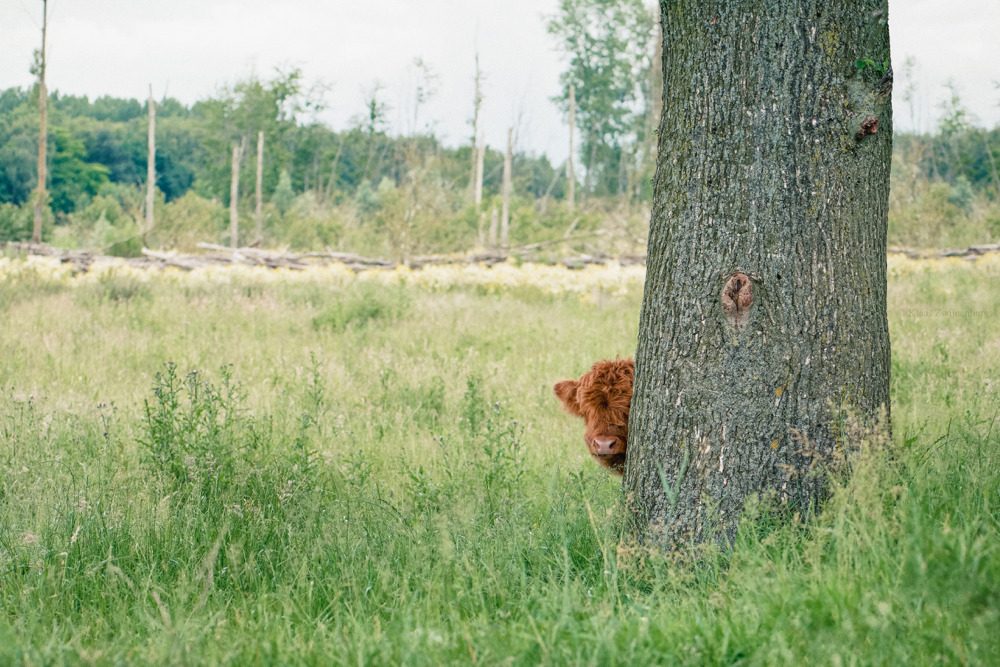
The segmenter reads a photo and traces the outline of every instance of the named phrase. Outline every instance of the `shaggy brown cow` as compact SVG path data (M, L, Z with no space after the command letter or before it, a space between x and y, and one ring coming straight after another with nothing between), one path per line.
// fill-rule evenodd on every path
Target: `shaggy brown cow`
M584 419L586 428L584 440L595 459L603 466L620 475L624 472L627 445L629 412L633 389L634 363L632 359L610 361L606 360L595 363L591 369L578 380L565 380L554 385L554 391L569 412Z

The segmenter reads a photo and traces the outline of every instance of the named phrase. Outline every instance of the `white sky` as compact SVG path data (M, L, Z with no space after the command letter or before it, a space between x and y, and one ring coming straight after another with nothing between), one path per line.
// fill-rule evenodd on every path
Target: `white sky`
M65 94L145 98L151 82L157 99L165 93L188 105L253 72L269 79L277 66L301 68L308 83L322 81L332 86L326 97L328 108L318 118L338 131L364 110L364 93L377 81L383 86L395 132L407 131L412 124L412 96L416 84L413 61L420 56L439 76L437 94L420 113L420 126L432 119L436 133L450 146L466 141L471 134L474 58L477 47L486 78L483 118L487 142L498 147L506 142L506 128L517 123L519 148L549 155L556 163L565 159L568 130L551 99L557 92L561 61L545 28L545 16L554 12L559 0L354 0L49 0L48 87ZM898 97L906 85L901 73L906 56L917 58L914 124L927 131L933 127L948 80L954 81L964 102L980 123L990 128L1000 123L1000 39L1000 0L890 0L890 25L896 82L895 121L899 128L911 128L911 108ZM0 0L0 89L31 86L29 65L40 40L41 0Z

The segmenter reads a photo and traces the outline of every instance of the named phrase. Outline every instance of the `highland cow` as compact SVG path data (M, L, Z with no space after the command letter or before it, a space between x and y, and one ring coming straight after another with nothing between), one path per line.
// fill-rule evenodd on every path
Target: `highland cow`
M632 359L610 361L606 360L595 363L591 369L578 380L565 380L554 385L554 390L568 412L584 419L586 428L584 438L590 452L598 463L621 476L624 471L628 432L629 412L633 389L634 363Z

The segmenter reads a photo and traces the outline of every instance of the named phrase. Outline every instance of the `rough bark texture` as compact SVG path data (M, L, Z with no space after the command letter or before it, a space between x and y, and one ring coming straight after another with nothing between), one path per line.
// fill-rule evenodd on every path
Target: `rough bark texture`
M662 2L664 103L660 129L645 290L640 324L625 487L634 509L639 536L667 546L711 539L732 541L745 500L771 490L791 506L806 508L823 496L823 462L833 457L839 445L834 421L844 408L863 418L873 417L888 400L890 361L886 305L886 233L892 132L891 75L869 66L859 70L858 61L886 64L889 50L886 1L759 0L738 2Z

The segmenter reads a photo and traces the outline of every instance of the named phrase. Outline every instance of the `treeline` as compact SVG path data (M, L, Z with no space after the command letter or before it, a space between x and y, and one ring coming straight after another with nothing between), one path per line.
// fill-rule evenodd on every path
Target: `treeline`
M573 152L566 164L553 165L548 158L518 150L514 126L505 146L485 147L480 131L484 75L475 59L475 97L469 109L471 131L467 145L446 148L419 118L422 106L437 92L434 69L419 58L414 61L418 78L405 137L387 132L389 109L376 83L348 128L335 130L315 121L323 97L304 87L301 71L278 72L270 79L251 77L189 107L169 98L152 103L156 111L154 226L142 222L147 211L140 192L146 179L148 103L104 97L48 96L47 179L37 183L38 90L44 90L44 49L33 70L40 82L30 90L12 89L0 93L0 240L24 238L28 232L28 200L41 193L35 213L44 216L42 238L58 245L96 246L112 252L138 252L142 243L183 249L197 241L276 244L306 248L325 247L405 257L411 253L463 250L472 246L513 244L602 232L602 246L622 242L628 251L642 241L655 156L655 126L660 102L655 11L638 0L563 0L546 24L566 62L556 103L565 113ZM238 172L237 225L226 224L233 172ZM262 136L263 173L258 177L255 154Z
M376 97L356 125L338 133L323 124L298 122L298 112L310 102L301 98L297 72L268 82L251 79L218 97L186 106L170 98L156 102L156 183L160 241L168 245L185 245L183 239L171 235L186 226L184 237L215 241L225 235L230 192L230 145L234 138L265 132L264 186L268 239L300 246L337 245L351 214L370 220L373 233L391 231L393 210L409 195L419 216L438 218L442 226L458 224L457 230L432 230L425 245L437 248L477 240L481 221L467 206L472 146L447 148L431 135L396 137L387 134L384 108ZM45 237L75 246L119 240L136 234L146 176L147 144L147 105L136 100L102 97L95 100L52 93L49 100L49 201L52 212ZM37 185L37 90L8 89L0 94L0 240L21 240L30 236L30 218L26 207ZM545 157L515 152L512 185L515 207L548 200L553 211L565 195L566 175ZM488 148L484 156L483 183L484 210L489 217L500 193L504 154ZM241 165L243 209L250 210L256 170L252 145ZM190 218L187 225L175 218L183 214Z
M483 242L500 202L504 153L491 147L484 152L483 205L471 205L472 146L444 147L433 135L389 136L384 107L375 95L353 126L338 132L322 124L298 120L312 103L300 89L298 71L267 81L248 79L217 97L186 106L169 97L156 102L157 225L149 239L140 239L147 156L147 104L133 99L49 95L49 204L45 239L65 247L101 247L111 252L134 255L145 243L188 250L201 240L227 244L232 141L264 131L265 244L317 249L325 247L384 255L465 250ZM970 124L959 100L952 100L932 134L896 133L890 208L890 244L918 247L958 247L1000 239L1000 127L988 130ZM568 230L582 234L610 227L629 251L643 239L651 164L641 176L642 187L623 194L614 178L588 180L585 175L576 186L588 203L571 212L565 202L568 186L565 165L553 165L546 157L514 152L512 175L512 241L522 243L557 238ZM0 92L0 241L29 239L31 232L30 198L36 186L37 91L14 88ZM253 242L254 155L251 147L241 165L241 243Z
M479 244L500 207L504 151L486 147L483 160L483 204L476 210L469 196L473 147L445 148L434 135L389 136L384 108L376 97L354 126L338 132L322 124L298 122L299 113L307 104L297 87L298 73L265 83L255 79L239 84L225 94L187 107L170 97L156 102L156 226L146 243L189 249L198 241L227 242L232 142L264 131L263 189L265 202L264 242L303 248L331 247L383 254L455 251ZM147 103L109 97L94 99L52 93L49 100L49 214L43 236L53 244L71 247L95 246L126 254L139 251L147 156ZM30 200L37 186L37 91L14 88L0 94L0 241L25 240L31 236ZM595 205L571 217L564 204L567 186L565 165L553 166L547 157L514 151L512 169L512 233L518 242L529 242L564 232L579 217L573 231L595 230L603 218L604 198L600 182L589 194ZM255 166L254 140L241 163L240 243L252 243Z

